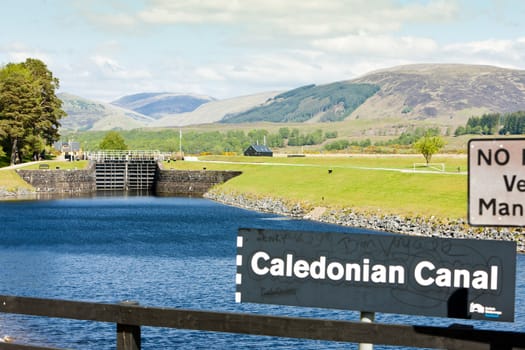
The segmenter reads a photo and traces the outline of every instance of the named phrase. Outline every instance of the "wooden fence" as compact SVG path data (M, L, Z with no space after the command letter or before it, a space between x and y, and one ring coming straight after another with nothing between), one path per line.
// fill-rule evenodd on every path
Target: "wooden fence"
M141 306L137 304L126 302L119 304L108 304L0 295L0 312L18 314L117 323L116 348L120 350L133 350L141 348L141 326L163 327L207 331L310 339L357 343L364 343L416 347L471 350L475 349L500 350L525 348L525 333L502 331L478 330L465 326L438 327L395 325L290 317L269 316L226 312L216 312ZM51 349L43 347L10 343L0 343L0 349L15 350Z

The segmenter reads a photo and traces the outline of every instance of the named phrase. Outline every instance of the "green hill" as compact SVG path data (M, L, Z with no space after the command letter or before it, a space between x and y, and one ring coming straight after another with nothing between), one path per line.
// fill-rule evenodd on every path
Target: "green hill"
M262 106L258 106L241 113L226 115L221 122L228 123L245 123L262 121L271 122L324 122L341 121L380 89L378 85L370 84L356 84L348 82L338 82L320 86L312 85L307 85L278 95L270 99Z
M415 64L389 68L369 73L359 78L352 80L353 83L365 83L379 85L381 90L355 110L348 119L372 119L397 118L407 121L430 121L436 124L457 126L465 124L470 116L480 116L485 113L505 113L525 110L525 71L505 68L481 65L449 64Z
M78 131L95 130L106 130L119 129L126 130L140 128L144 127L151 123L154 119L148 116L110 104L94 101L66 93L61 93L57 95L63 101L63 109L68 115L60 121L62 130L74 130Z

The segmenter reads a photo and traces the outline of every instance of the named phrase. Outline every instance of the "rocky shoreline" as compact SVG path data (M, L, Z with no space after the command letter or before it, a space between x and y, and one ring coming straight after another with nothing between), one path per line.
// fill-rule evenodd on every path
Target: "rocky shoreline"
M7 199L11 199L24 198L29 196L33 196L37 193L33 190L22 188L13 189L9 189L2 187L0 187L0 200Z
M251 198L243 194L224 193L217 190L212 190L204 195L204 197L225 204L262 212L267 212L290 217L306 219L345 226L357 227L394 233L432 237L480 239L515 241L517 245L517 251L521 253L525 252L525 236L523 230L519 228L475 227L470 226L462 219L443 221L435 217L427 218L420 217L410 218L394 215L381 215L356 213L352 208L338 209L319 207L309 208L297 203L290 204L280 198Z

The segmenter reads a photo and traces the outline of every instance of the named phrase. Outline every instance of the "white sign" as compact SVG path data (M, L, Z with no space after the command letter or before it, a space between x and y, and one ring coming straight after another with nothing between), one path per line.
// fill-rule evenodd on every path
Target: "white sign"
M469 224L475 226L525 226L525 139L471 139L468 146L469 177L468 198L469 202L468 215Z

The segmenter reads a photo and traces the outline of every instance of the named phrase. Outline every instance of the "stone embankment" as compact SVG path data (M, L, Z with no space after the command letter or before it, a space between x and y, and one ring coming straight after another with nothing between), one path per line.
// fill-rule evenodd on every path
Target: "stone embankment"
M214 186L225 182L234 177L238 176L243 172L237 171L215 171L203 170L199 171L181 170L168 170L158 169L154 186L154 192L156 195L173 196L173 195L178 196L201 197Z
M267 212L298 218L308 219L328 223L396 233L432 237L480 239L487 239L511 241L517 241L517 252L525 252L525 234L520 228L512 229L507 228L471 227L462 219L444 222L436 217L426 218L421 217L407 218L395 215L386 215L362 214L349 209L332 209L323 207L307 208L298 203L290 204L281 199L267 198L250 198L242 194L228 194L215 190L205 194L205 197L222 203L256 211Z
M35 195L37 193L33 190L31 190L23 188L12 189L8 189L4 187L0 187L0 199L4 198L8 199L13 198L24 198Z
M82 170L17 170L17 172L23 180L32 185L38 193L59 194L86 194L96 192L96 186L94 168L94 164L90 164L89 168Z

